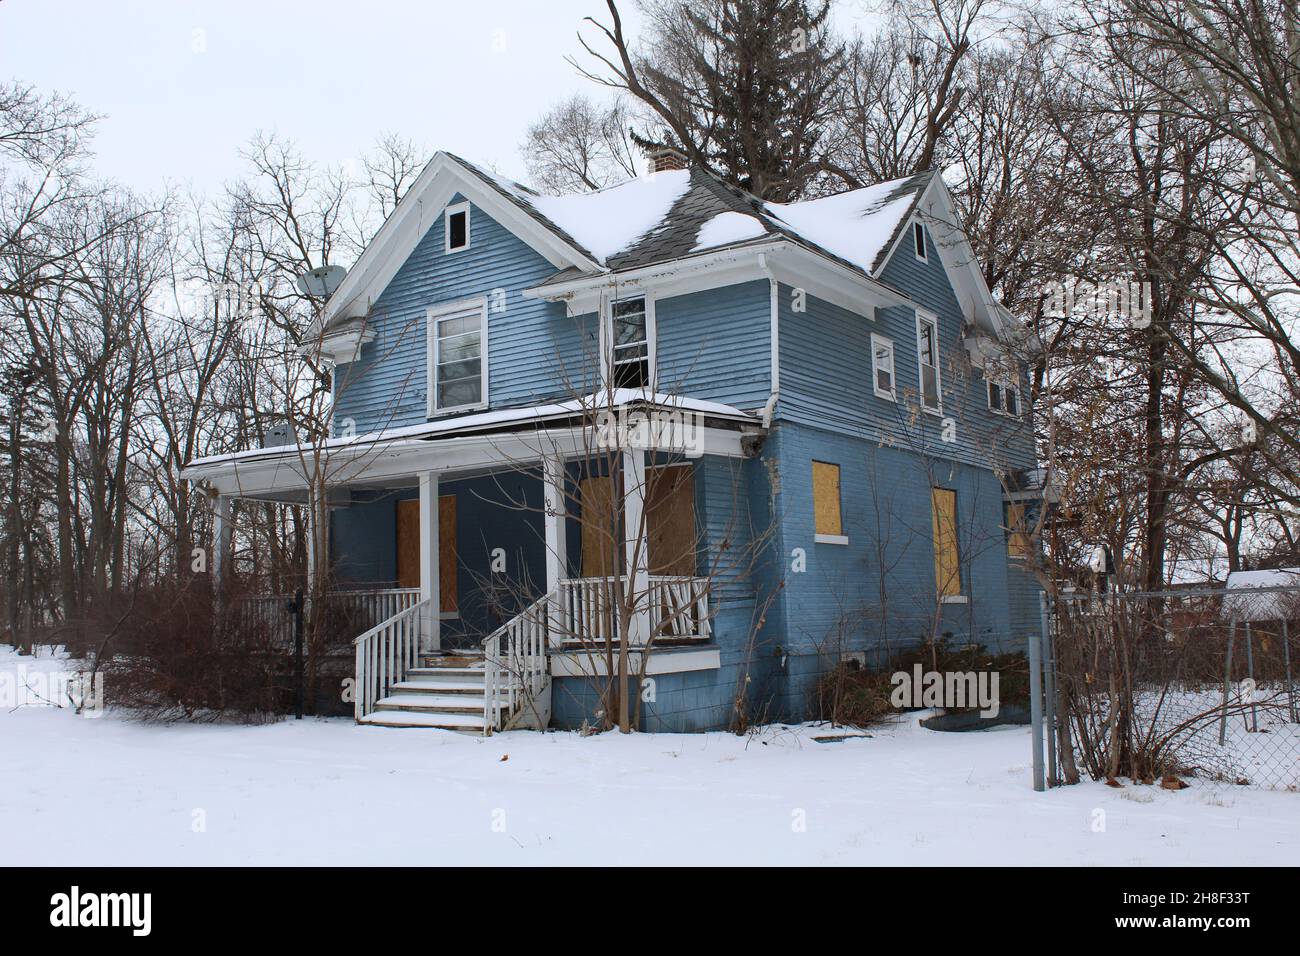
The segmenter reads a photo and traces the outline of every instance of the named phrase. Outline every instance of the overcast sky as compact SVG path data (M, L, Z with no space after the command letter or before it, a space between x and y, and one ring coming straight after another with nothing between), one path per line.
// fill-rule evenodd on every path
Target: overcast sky
M327 163L357 158L384 132L396 132L432 149L447 148L522 180L527 174L517 149L527 125L551 104L572 92L594 90L562 58L579 50L575 33L583 16L605 11L601 0L464 0L429 2L382 0L152 2L116 0L0 0L0 76L68 94L103 117L94 143L98 172L144 191L187 182L208 193L241 172L238 150L258 130L275 130L296 140L307 157ZM624 20L636 26L635 7L627 1Z

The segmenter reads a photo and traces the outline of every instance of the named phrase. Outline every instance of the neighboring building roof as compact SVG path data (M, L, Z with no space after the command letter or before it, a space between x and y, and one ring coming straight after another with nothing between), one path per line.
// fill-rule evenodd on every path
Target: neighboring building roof
M1225 583L1225 589L1239 593L1225 595L1222 612L1224 618L1245 621L1279 620L1300 614L1300 568L1284 568L1274 570L1242 571L1230 572ZM1290 588L1295 590L1273 590L1260 593L1240 593L1263 588Z

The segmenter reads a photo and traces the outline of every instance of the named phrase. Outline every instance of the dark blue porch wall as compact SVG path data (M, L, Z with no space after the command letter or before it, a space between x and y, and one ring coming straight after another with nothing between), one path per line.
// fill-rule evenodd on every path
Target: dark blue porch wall
M925 460L916 454L835 433L786 423L778 426L768 440L779 460L776 503L782 529L781 545L787 572L775 616L784 622L785 665L776 671L773 716L793 721L807 717L810 696L818 674L830 668L843 652L865 651L868 667L883 664L890 655L929 636L936 607L930 480ZM934 484L957 490L958 532L963 557L962 588L970 603L942 605L938 632L956 642L973 641L995 649L1012 643L1005 534L1002 529L1001 485L991 471L954 462L932 461ZM813 459L840 465L842 518L849 545L815 543L811 472ZM792 571L795 548L806 553L807 571Z
M513 606L513 595L539 595L546 579L540 480L534 473L513 472L440 482L440 494L457 496L458 605L461 619L442 622L445 635L484 636L502 621L489 592L495 586L502 606ZM337 574L344 583L394 585L396 574L395 501L419 497L417 488L362 493L350 508L334 509L332 547ZM499 547L506 551L506 574L491 574L491 550ZM515 502L522 502L526 510L519 510Z
M337 433L350 418L357 433L424 422L427 418L427 356L426 311L430 306L481 297L488 300L489 399L492 408L523 405L569 396L559 368L579 382L593 367L591 356L596 356L595 327L566 316L564 305L523 297L522 292L554 274L556 267L474 205L471 209L471 246L466 250L449 254L444 251L443 215L434 218L417 246L373 304L369 324L377 336L363 347L358 361L337 368L334 424Z
M657 389L662 392L730 404L743 409L761 409L770 395L770 285L765 279L655 300Z
M770 613L759 621L780 576L770 515L767 468L761 459L731 459L706 455L696 461L696 512L702 550L700 572L714 577L710 604L714 615L712 641L719 649L721 665L718 669L654 675L655 700L641 703L640 730L683 732L724 729L733 725L737 692L743 692L751 715L764 713L770 697L775 628ZM599 703L595 683L581 678L557 678L552 687L552 726L575 729L593 720Z

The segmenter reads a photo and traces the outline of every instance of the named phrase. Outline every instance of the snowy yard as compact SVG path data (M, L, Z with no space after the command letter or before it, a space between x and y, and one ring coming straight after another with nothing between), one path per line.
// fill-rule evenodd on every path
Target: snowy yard
M914 722L836 743L816 743L825 727L770 728L752 739L725 735L597 735L518 732L482 739L435 731L362 728L346 720L291 720L268 726L145 726L111 714L91 720L51 706L6 707L0 714L0 755L5 771L0 797L0 865L269 864L1034 864L1293 864L1300 849L1300 794L1197 785L1177 793L1144 786L1117 790L1090 783L1036 795L1030 788L1028 729L1016 727L956 735L922 730ZM0 672L13 673L19 659L2 650Z

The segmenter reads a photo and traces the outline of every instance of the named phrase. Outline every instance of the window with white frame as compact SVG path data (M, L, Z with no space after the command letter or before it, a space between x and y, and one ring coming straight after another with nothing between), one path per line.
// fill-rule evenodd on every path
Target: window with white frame
M917 336L920 394L921 405L926 410L936 412L941 411L941 386L939 364L938 333L937 318L927 313L917 312Z
M1018 418L1020 412L1020 395L1018 387L1005 380L988 379L988 408L996 413Z
M892 341L872 332L871 337L873 388L876 396L890 400L895 400L895 377L894 346Z
M444 217L445 223L445 252L449 253L462 250L470 246L470 203L460 203L446 208Z
M919 260L924 261L928 260L925 231L923 224L919 222L914 222L912 226L915 257Z
M615 388L645 388L651 386L652 375L650 341L650 316L646 296L637 297L612 302L610 312L610 378Z
M486 401L487 384L486 345L485 339L486 311L485 303L478 302L428 310L430 349L430 394L429 413L433 414L482 406Z

